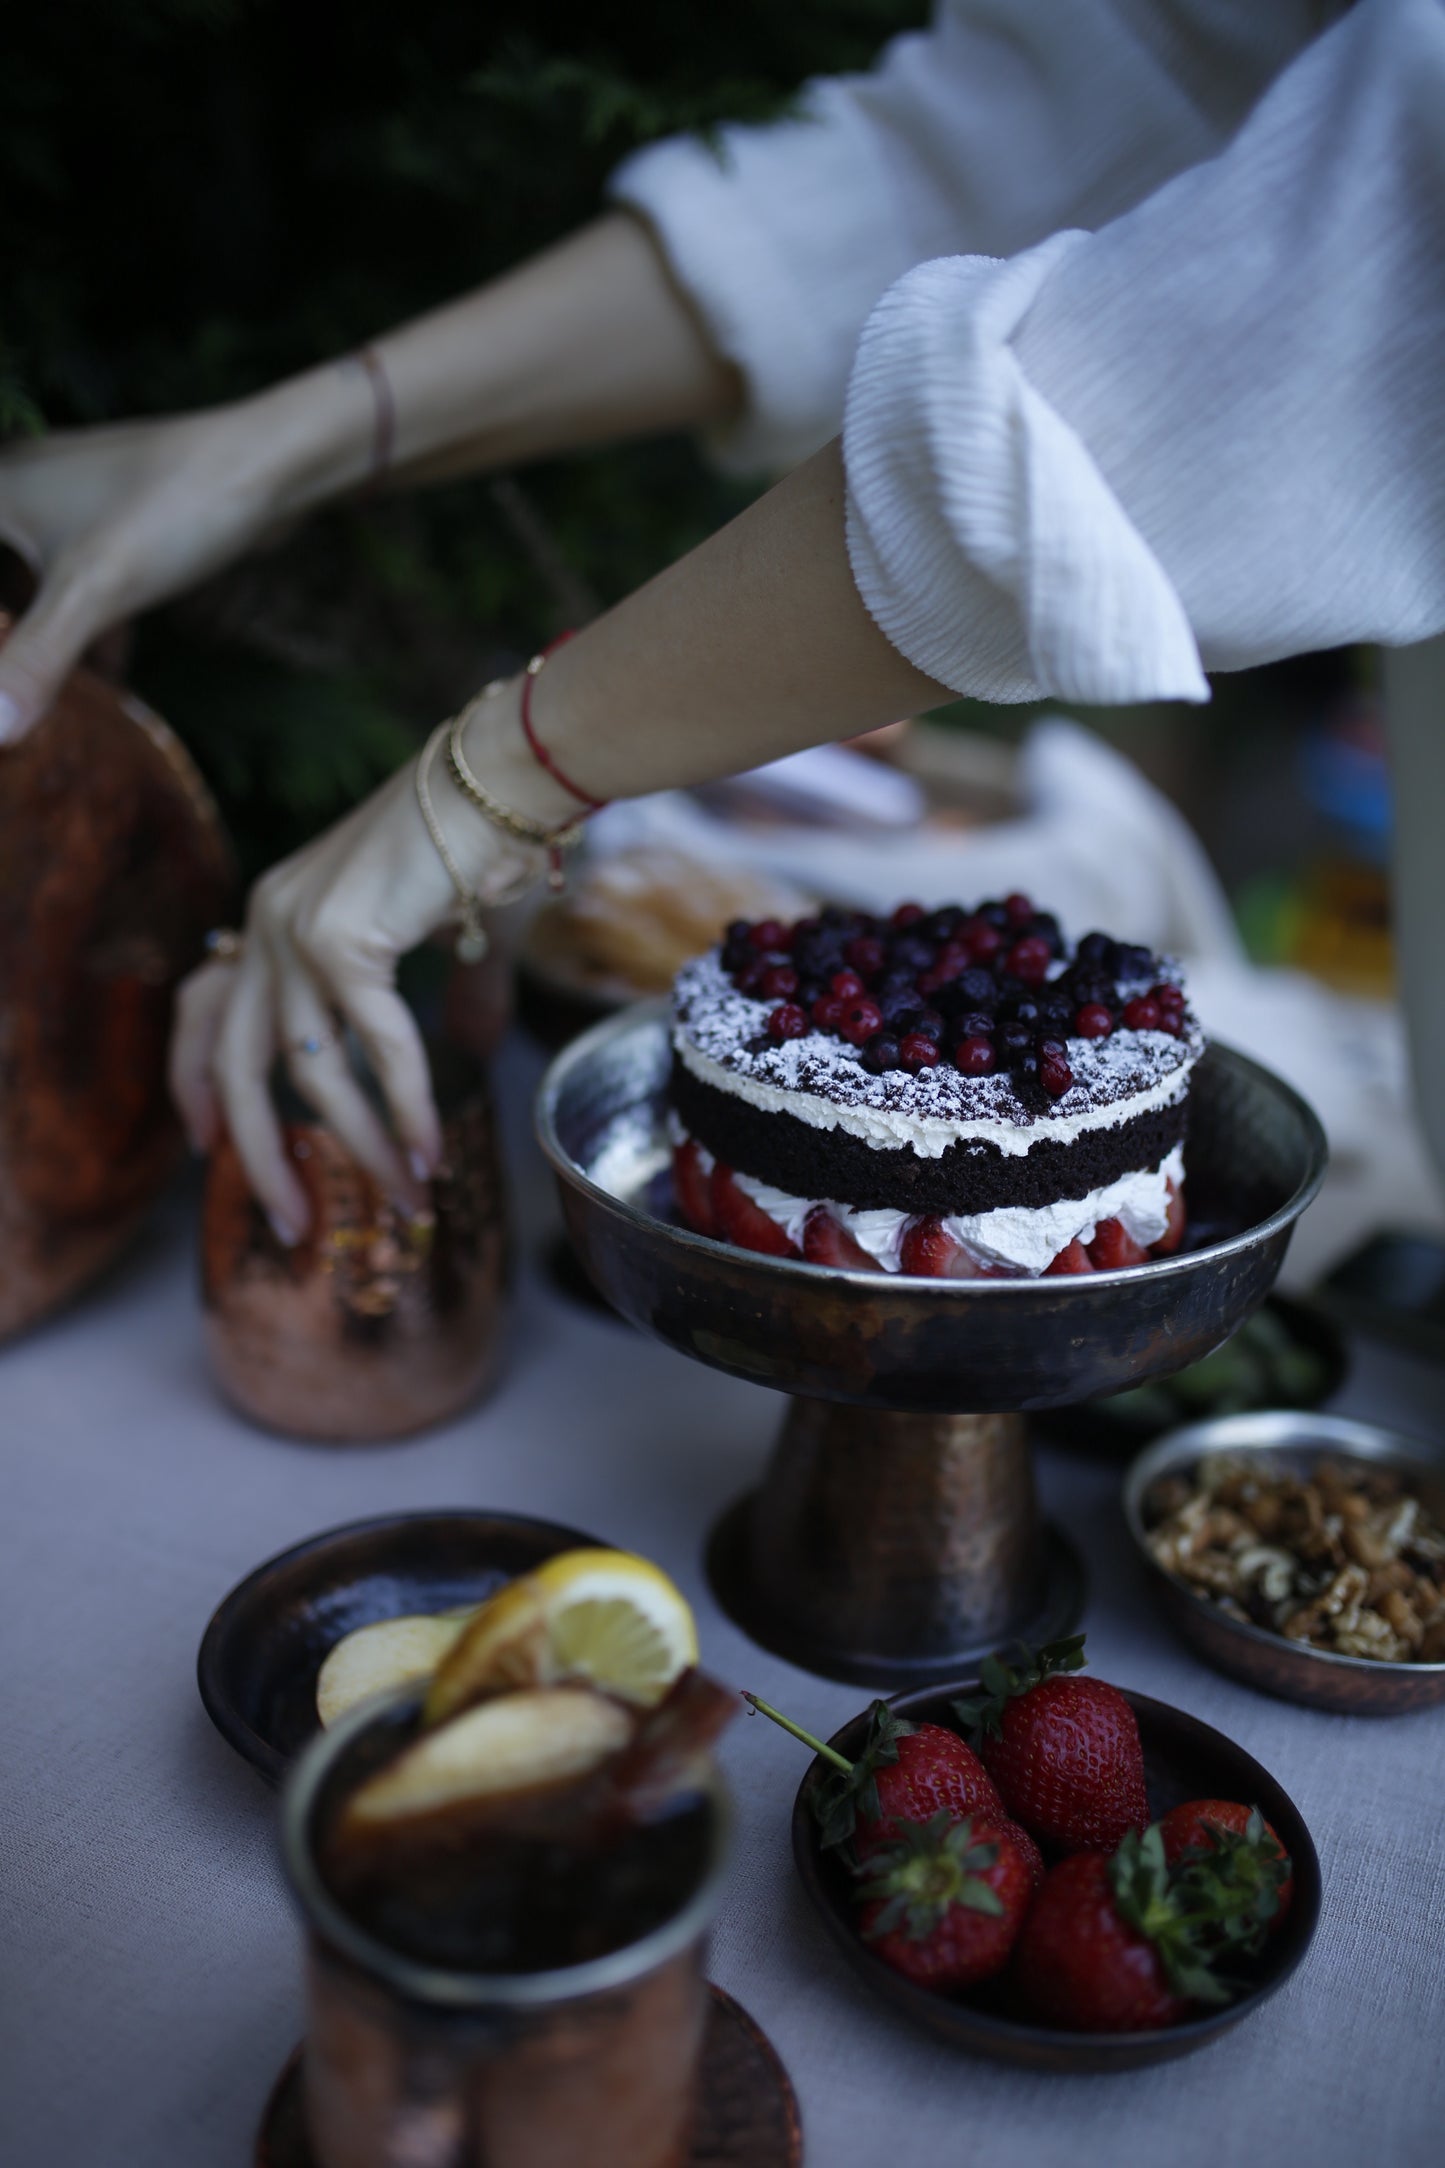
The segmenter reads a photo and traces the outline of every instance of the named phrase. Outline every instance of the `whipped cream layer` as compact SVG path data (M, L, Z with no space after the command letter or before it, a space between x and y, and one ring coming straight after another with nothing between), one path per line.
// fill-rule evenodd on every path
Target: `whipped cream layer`
M1183 1147L1177 1145L1157 1168L1132 1172L1082 1198L1062 1200L1042 1208L1003 1207L979 1214L943 1217L942 1226L980 1264L1031 1277L1041 1276L1055 1257L1076 1238L1088 1246L1102 1221L1116 1218L1133 1240L1146 1248L1162 1238L1168 1225L1169 1183L1181 1187L1184 1179ZM886 1209L858 1209L829 1200L799 1199L734 1170L735 1185L800 1248L807 1216L821 1202L838 1223L886 1272L900 1272L903 1237L915 1215ZM693 1139L705 1172L711 1174L714 1158L701 1143ZM687 1131L674 1124L674 1142L687 1141Z
M767 1018L776 1004L740 994L714 951L684 966L676 981L673 1044L678 1059L698 1081L767 1113L786 1114L820 1131L841 1130L877 1150L909 1149L921 1158L939 1158L956 1143L989 1143L1008 1156L1023 1156L1040 1140L1071 1143L1087 1131L1106 1129L1176 1103L1187 1094L1190 1072L1204 1050L1204 1038L1191 1012L1182 1038L1162 1031L1118 1031L1105 1039L1068 1038L1066 1048L1075 1083L1044 1113L1023 1102L1007 1073L967 1078L948 1062L914 1076L898 1070L876 1075L865 1067L859 1049L822 1030L780 1043L766 1039Z

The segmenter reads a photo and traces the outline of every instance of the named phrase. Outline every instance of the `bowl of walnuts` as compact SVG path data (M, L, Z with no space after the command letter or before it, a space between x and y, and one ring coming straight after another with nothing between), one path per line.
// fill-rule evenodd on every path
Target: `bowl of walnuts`
M1192 1424L1166 1434L1131 1465L1123 1492L1126 1519L1163 1609L1176 1629L1219 1669L1282 1697L1341 1712L1393 1713L1445 1700L1445 1448L1368 1423L1302 1411L1261 1411Z

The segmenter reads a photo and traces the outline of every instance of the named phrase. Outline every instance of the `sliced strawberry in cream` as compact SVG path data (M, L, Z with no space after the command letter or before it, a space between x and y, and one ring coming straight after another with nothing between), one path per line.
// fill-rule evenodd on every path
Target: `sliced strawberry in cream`
M1088 1246L1088 1253L1095 1270L1111 1270L1140 1264L1147 1261L1148 1252L1127 1231L1119 1220L1111 1218L1101 1221L1096 1228L1094 1239Z
M803 1230L803 1255L806 1261L844 1269L874 1271L879 1269L876 1259L868 1252L841 1226L826 1206L817 1205L809 1214Z
M1097 1269L1083 1243L1077 1237L1058 1253L1047 1267L1045 1276L1059 1276L1091 1274Z
M1185 1232L1187 1216L1182 1190L1171 1178L1168 1184L1167 1222L1165 1232L1150 1248L1150 1254L1156 1257L1172 1254L1178 1250Z
M716 1232L724 1239L746 1249L777 1257L797 1258L800 1253L785 1231L739 1188L730 1169L719 1163L713 1169L710 1188Z
M967 1249L950 1234L939 1217L931 1215L911 1221L903 1239L900 1262L903 1273L918 1276L964 1279L990 1276L976 1261Z
M689 1138L674 1148L672 1163L674 1193L683 1217L694 1230L704 1235L716 1235L717 1227L713 1208L709 1173L703 1162L701 1150L695 1139Z

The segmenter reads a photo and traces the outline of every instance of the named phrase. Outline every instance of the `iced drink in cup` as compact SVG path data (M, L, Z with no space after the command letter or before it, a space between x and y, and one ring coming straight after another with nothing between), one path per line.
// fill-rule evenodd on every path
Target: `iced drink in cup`
M735 1697L691 1671L656 1709L644 1713L581 1686L502 1694L433 1729L422 1729L423 1696L412 1686L356 1708L308 1749L287 1781L282 1812L284 1862L308 1926L308 2019L304 2056L305 2119L319 2168L680 2168L687 2158L706 2001L702 1944L719 1899L729 1832L728 1804L706 1749L736 1707ZM541 1781L511 1782L507 1771L525 1770L542 1726Z

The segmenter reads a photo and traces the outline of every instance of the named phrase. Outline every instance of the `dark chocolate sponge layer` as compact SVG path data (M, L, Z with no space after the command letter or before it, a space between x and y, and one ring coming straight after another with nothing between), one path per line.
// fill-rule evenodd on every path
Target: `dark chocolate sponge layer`
M1107 1128L1085 1132L1071 1143L1039 1138L1024 1155L1007 1155L990 1142L972 1140L951 1146L938 1158L921 1158L906 1147L878 1150L841 1130L822 1131L785 1113L764 1111L700 1081L674 1059L670 1100L683 1124L719 1161L798 1198L833 1201L866 1209L896 1209L912 1214L970 1214L1005 1207L1041 1208L1058 1200L1082 1197L1128 1173L1157 1167L1186 1133L1187 1098Z

